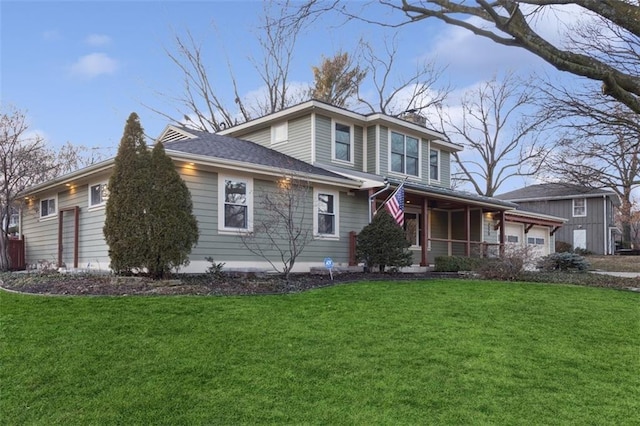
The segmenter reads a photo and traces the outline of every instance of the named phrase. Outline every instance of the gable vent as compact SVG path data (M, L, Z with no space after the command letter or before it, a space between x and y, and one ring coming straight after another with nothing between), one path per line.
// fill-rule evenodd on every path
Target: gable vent
M194 136L176 129L170 128L162 135L160 142L164 143L167 142L182 141L192 139Z

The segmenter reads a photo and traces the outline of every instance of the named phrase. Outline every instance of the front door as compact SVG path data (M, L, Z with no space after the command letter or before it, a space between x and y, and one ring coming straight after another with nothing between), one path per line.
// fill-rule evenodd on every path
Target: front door
M573 231L573 245L574 249L585 249L586 251L586 230L584 229L578 229Z

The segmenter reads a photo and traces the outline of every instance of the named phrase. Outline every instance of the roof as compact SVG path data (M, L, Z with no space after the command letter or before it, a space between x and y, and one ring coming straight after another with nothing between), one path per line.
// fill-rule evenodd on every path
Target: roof
M343 176L305 162L253 142L213 133L209 133L185 128L181 130L189 133L195 137L187 139L164 142L164 148L168 151L176 151L220 159L240 162L255 165L259 165L298 173L335 178L344 179Z
M584 198L608 196L614 198L614 201L618 199L617 195L612 191L604 189L591 188L579 185L564 183L545 183L541 184L532 185L495 196L496 198L516 202L545 200L556 199L563 199Z

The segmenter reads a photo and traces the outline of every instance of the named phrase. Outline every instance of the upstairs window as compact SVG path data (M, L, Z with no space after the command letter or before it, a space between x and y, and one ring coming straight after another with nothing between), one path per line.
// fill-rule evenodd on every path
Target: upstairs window
M56 206L56 198L50 198L48 199L44 199L40 200L40 218L52 217L57 215Z
M580 198L578 199L574 199L573 202L573 217L585 217L586 215L586 198Z
M288 138L288 122L284 122L271 127L271 144L277 144L287 142Z
M439 181L440 179L439 168L439 151L434 149L430 149L430 179L435 181Z
M419 146L418 139L398 133L392 132L391 137L391 169L392 171L409 175L418 176L419 174Z
M334 150L334 159L347 162L352 162L352 155L353 145L352 136L353 134L351 126L339 123L335 123L334 128L334 138L333 136L334 144L333 148Z

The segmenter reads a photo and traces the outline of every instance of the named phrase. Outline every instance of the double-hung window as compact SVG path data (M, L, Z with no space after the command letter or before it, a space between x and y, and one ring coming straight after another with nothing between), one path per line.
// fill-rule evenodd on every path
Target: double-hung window
M271 128L271 145L287 142L288 138L288 122L285 122L274 125Z
M419 140L416 138L404 135L396 132L391 132L391 171L401 173L408 175L419 176Z
M338 193L333 191L315 189L314 192L314 225L315 235L318 237L333 237L337 238L339 236L338 229L339 220L338 219Z
M253 183L251 179L226 176L220 176L219 187L219 229L229 231L241 231L250 232L252 229L252 203Z
M334 123L334 133L333 137L334 145L333 149L334 151L333 159L348 162L352 162L353 152L353 134L351 126L339 123Z
M430 180L438 181L440 180L439 167L439 151L435 149L430 149L429 166L430 164Z
M52 217L57 215L56 206L56 198L50 198L46 199L40 199L40 218L45 218Z
M586 215L586 198L580 198L576 199L573 199L573 217L585 217Z
M105 183L98 183L100 184L91 185L89 188L89 206L90 208L104 205L107 202L105 197L107 184Z

